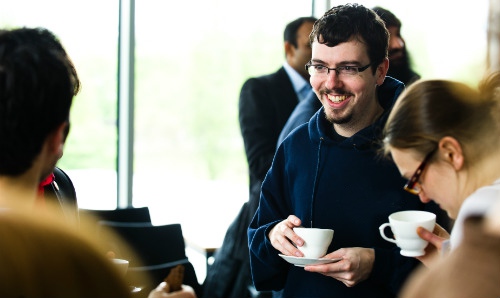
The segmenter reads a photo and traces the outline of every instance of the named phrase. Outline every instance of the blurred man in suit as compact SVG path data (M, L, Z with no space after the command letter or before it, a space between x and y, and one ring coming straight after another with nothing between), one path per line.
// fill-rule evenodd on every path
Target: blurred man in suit
M249 167L251 213L253 214L259 199L260 187L265 175L271 164L276 148L278 137L283 127L296 105L312 93L308 73L305 69L305 65L311 58L311 48L309 42L309 36L316 18L312 17L302 17L293 21L286 26L284 33L284 44L285 60L282 66L275 73L249 79L242 85L239 101L239 119L241 132L244 142L247 159Z
M242 86L239 100L239 121L249 167L249 201L245 203L227 231L222 245L215 256L215 261L208 272L204 284L204 297L210 298L225 297L246 297L248 293L248 287L251 283L246 229L258 205L261 183L272 162L279 134L291 113L299 101L305 99L312 91L309 81L309 75L304 66L311 58L311 48L309 44L309 36L316 18L312 17L301 17L289 23L284 29L284 46L285 60L282 66L274 73L253 78L249 78Z

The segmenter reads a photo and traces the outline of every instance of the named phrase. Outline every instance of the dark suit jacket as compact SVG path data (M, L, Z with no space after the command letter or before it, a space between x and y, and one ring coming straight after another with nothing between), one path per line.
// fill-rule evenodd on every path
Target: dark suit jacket
M303 100L297 105L285 124L283 129L280 134L277 144L277 146L287 137L290 132L302 124L308 122L313 115L322 107L322 105L316 94L313 92L311 92L308 97Z
M239 213L227 230L222 246L216 251L214 263L210 267L203 285L204 289L204 294L203 298L248 297L248 289L252 282L250 274L247 232L247 228L255 212L259 202L261 184L272 162L276 148L277 139L286 121L298 102L298 98L291 82L283 66L275 73L247 80L242 87L239 100L239 121L249 167L250 185L249 203L244 203ZM265 297L260 293L258 297Z
M240 95L239 102L239 119L241 132L244 142L245 150L249 167L250 185L249 212L254 213L258 204L261 184L272 162L276 148L277 141L280 133L290 115L298 102L298 98L290 79L284 68L282 66L277 72L267 75L255 78L250 78L243 84Z

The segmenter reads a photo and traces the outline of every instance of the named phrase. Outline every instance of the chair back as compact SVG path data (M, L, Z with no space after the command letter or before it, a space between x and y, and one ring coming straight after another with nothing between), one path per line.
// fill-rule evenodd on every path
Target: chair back
M138 207L120 208L109 210L80 209L80 214L89 214L94 217L98 220L103 220L117 222L130 222L151 223L151 218L149 208L146 206L142 207Z
M201 286L199 283L193 266L186 256L185 247L181 224L153 225L150 223L125 223L109 221L99 221L100 230L107 229L111 229L127 243L135 254L129 254L126 248L122 250L113 243L109 243L109 249L115 251L117 258L121 258L129 260L129 268L127 272L127 278L133 282L135 273L148 274L152 282L151 288L157 286L168 274L172 268L180 264L184 265L185 269L184 276L184 284L190 285L195 291L199 298L201 295ZM106 234L98 232L99 238ZM101 239L101 241L106 241L106 239Z
M73 224L78 225L79 221L79 212L77 198L75 188L71 179L67 174L67 173L58 167L55 167L53 171L54 179L51 183L43 187L44 191L44 198L48 201L56 202L61 208L61 214L65 216L69 223Z

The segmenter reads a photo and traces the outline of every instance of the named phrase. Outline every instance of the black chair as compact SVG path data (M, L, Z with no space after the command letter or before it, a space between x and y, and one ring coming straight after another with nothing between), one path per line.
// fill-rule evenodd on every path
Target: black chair
M79 223L79 212L77 198L75 189L72 181L70 177L63 170L56 166L53 171L54 178L53 182L49 184L44 186L44 195L47 201L57 202L56 203L61 206L61 212L70 223L75 224Z
M118 222L130 222L151 223L151 218L149 209L146 205L146 207L138 207L120 208L109 210L80 209L80 214L84 215L89 215L93 216L98 220L104 220Z
M117 258L121 258L129 260L129 267L127 273L127 278L133 286L137 275L144 274L148 274L152 282L152 285L146 285L146 293L163 281L172 268L180 264L184 265L185 269L184 276L184 284L191 286L195 291L198 297L202 297L202 288L198 281L194 267L188 259L185 252L185 244L180 224L156 225L156 226L149 223L124 223L108 221L99 221L100 232L108 229L112 230L121 237L132 248L132 252L120 249L116 243L108 243L109 250L115 251ZM107 234L98 232L100 240L106 242L108 239L101 239Z

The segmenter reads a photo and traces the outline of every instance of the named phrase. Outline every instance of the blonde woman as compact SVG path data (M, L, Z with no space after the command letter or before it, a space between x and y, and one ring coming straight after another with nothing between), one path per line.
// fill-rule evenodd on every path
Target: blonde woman
M384 143L385 153L391 155L402 175L409 180L404 189L419 196L422 202L435 201L451 218L456 219L450 237L422 229L418 230L420 237L429 241L428 253L419 259L431 270L421 270L408 282L402 297L500 297L500 254L500 237L484 229L484 216L500 204L500 73L492 73L481 81L478 90L461 83L442 80L430 80L420 81L409 87L397 101L384 130L385 136ZM445 258L435 258L435 252L444 249L448 243L452 251ZM489 219L490 226L494 226L496 221Z

